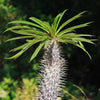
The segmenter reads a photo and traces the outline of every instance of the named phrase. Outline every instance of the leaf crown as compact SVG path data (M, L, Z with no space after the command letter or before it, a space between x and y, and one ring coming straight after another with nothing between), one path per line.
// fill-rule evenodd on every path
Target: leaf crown
M39 44L38 46L32 55L30 59L31 62L35 57L36 57L39 52L43 47L46 48L47 48L51 41L52 40L59 42L61 42L67 44L69 43L74 45L80 48L85 52L87 53L91 60L91 57L87 50L85 48L82 42L86 42L89 43L94 44L93 40L92 39L88 39L85 37L90 37L94 35L86 34L77 34L75 30L79 28L82 28L88 26L91 22L86 23L77 25L64 29L64 27L70 23L71 22L81 17L86 12L84 11L82 12L69 19L63 23L64 24L59 25L61 20L63 16L67 10L64 10L64 11L58 14L55 18L52 24L51 25L47 22L45 21L41 21L41 20L34 17L30 17L31 22L27 21L19 21L21 20L16 21L12 21L7 24L14 24L14 26L9 27L11 28L6 29L6 31L4 32L10 31L14 33L16 33L20 35L21 35L21 36L8 39L7 41L9 41L21 39L27 39L26 42L27 43L22 44L22 45L11 50L11 52L18 51L19 51L18 53L11 57L7 58L8 59L15 59L19 57L21 55L33 45L39 42Z

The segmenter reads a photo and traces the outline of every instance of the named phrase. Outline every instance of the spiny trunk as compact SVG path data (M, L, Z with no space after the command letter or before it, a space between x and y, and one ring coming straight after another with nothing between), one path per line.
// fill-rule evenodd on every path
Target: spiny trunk
M44 54L43 59L41 62L42 67L41 72L41 77L42 77L40 85L41 85L40 91L40 95L39 100L57 100L58 95L59 97L59 91L58 93L61 84L59 83L61 83L61 79L64 73L63 72L63 68L62 68L64 65L65 61L61 56L59 48L59 46L56 41L52 41L49 46L46 50Z

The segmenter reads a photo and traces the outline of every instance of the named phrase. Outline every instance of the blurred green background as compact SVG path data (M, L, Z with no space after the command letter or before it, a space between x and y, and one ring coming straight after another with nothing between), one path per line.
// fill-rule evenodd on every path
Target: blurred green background
M0 0L0 92L0 100L20 100L19 98L15 99L16 97L18 87L22 88L23 83L25 87L28 82L24 84L24 79L28 81L33 78L32 84L37 84L37 81L39 69L39 62L43 54L43 51L40 52L36 59L35 59L30 63L28 63L30 56L34 50L35 47L33 47L16 60L8 60L4 59L12 55L9 51L11 49L25 42L25 40L14 41L10 42L5 42L8 38L12 37L16 34L9 33L11 32L3 33L6 28L8 27L7 24L9 21L16 20L28 20L29 17L33 16L38 18L42 20L48 21L51 23L56 15L66 9L68 9L62 20L62 22L63 22L80 12L84 11L88 12L81 18L75 21L68 25L70 26L90 21L94 21L89 27L80 29L77 30L77 33L82 34L86 33L87 34L91 34L96 36L94 37L100 40L99 26L100 22L99 14L100 12L100 1L98 0ZM88 100L99 100L100 98L100 67L100 42L98 41L97 40L96 45L85 44L86 50L90 53L92 57L92 62L88 57L83 51L78 48L71 45L66 46L66 45L61 44L63 48L61 49L63 50L65 59L68 60L67 66L68 65L66 73L68 73L65 78L67 91L69 92L76 97L80 99L77 100L86 100L82 98L83 96L81 92L80 92L78 88L73 87L73 83L74 84L78 85L81 89L83 89L86 94L90 99ZM64 94L63 96L63 100L75 100L73 99L69 99L72 97L67 95L69 94ZM29 99L25 99L23 100L27 100Z

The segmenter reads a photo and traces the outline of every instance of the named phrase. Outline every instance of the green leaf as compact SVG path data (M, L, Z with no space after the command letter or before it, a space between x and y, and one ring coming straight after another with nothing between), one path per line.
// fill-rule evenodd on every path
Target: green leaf
M52 26L55 31L55 33L57 29L62 18L64 14L67 10L64 10L64 11L56 16L52 25Z
M92 23L90 22L82 24L74 26L73 26L62 31L58 33L59 36L65 33L71 32L76 29L81 28L88 26L88 24Z
M11 57L7 58L8 59L15 59L19 57L20 56L33 45L38 42L42 40L34 39L32 40L30 40L23 48L19 47L20 48L15 48L15 50L18 49L22 49L22 50L18 52L18 53Z
M12 52L13 52L24 48L28 43L26 43L22 45L15 48L9 51Z
M19 52L13 56L8 58L5 59L17 59L21 54L22 56L23 51L21 51Z
M60 42L67 44L67 43L74 44L78 42L76 41L71 41L73 40L69 38L67 39L62 39L58 38L57 40Z
M22 39L29 38L33 38L33 36L20 36L22 37L18 37L12 38L7 40L6 42L14 40Z
M74 38L70 38L74 41L86 42L89 43L94 44L94 41L93 43L90 39L82 38L78 38L80 37L76 38L78 37Z
M35 58L43 46L44 44L44 42L40 43L40 44L36 49L32 56L31 57L30 62Z
M92 57L91 56L85 48L83 44L81 44L83 43L79 41L79 42L80 43L75 45L80 48L85 52L86 52L90 59L91 61L92 59Z
M91 39L87 39L82 37L78 37L78 34L73 36L73 35L68 34L64 34L64 37L63 35L58 38L59 39L63 39L61 40L68 41L66 40L70 41L68 40L76 42L82 41L80 42L85 42L93 44L95 44L94 41L93 43ZM85 36L83 35L85 34L81 35L83 34L79 34L79 36ZM88 36L88 35L84 35L86 36Z
M49 33L48 29L43 25L43 21L40 20L34 17L30 17L29 19L33 21L43 27L40 28L42 29L48 33Z
M14 30L10 30L11 32L23 35L27 35L31 36L29 35L33 36L35 34L32 34L24 30L16 30L18 31Z
M55 31L56 33L56 28L57 22L59 18L61 15L61 13L56 16L52 25L52 27Z
M5 32L16 29L30 29L30 27L26 26L14 26L12 27L11 27L6 30L5 31Z
M22 55L28 48L32 46L32 44L28 43L23 49L13 56L6 59L15 59Z
M41 23L42 25L42 20L39 19L34 17L32 17L28 18L36 23L41 25L42 27Z
M9 22L9 24L15 23L19 23L23 24L32 25L33 26L44 30L44 28L37 24L31 22L25 21L11 21L13 22ZM30 19L31 19L31 18L30 17Z
M85 48L83 44L81 44L83 43L79 41L79 44L75 42L70 40L65 40L67 41L61 41L65 43L65 44L69 43L74 45L80 48L88 55L90 59L92 59L91 56Z
M38 25L28 21L24 21L16 20L17 21L12 21L7 24L16 24L14 23L19 24L19 23L22 24L30 25L38 27Z
M54 35L54 32L52 28L48 22L43 21L42 24L44 26L48 29L48 34L52 36Z
M84 11L78 14L66 21L61 25L57 31L56 35L63 27L64 27L68 24L76 19L77 19L82 16L82 14L86 12L87 11Z
M80 34L72 33L68 33L66 34L65 34L59 36L58 34L58 38L68 38L81 37L91 37L95 35L85 34Z
M44 41L46 39L50 40L48 39L52 39L47 36L39 36L35 38L42 41Z
M34 35L43 36L47 36L47 34L46 33L36 29L37 28L34 28L30 30L23 30L26 32Z
M59 18L56 26L56 31L62 18L64 14L67 10L68 9L64 10L61 14Z

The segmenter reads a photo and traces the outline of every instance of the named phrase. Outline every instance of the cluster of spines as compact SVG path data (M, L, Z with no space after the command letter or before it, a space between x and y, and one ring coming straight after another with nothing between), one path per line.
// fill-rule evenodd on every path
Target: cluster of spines
M41 77L40 86L41 84L40 91L40 95L39 100L57 100L57 97L61 94L57 91L59 91L60 87L62 87L61 85L62 81L61 83L62 80L61 80L64 75L65 75L64 70L65 61L61 56L61 52L59 48L59 46L57 42L52 40L50 44L46 50L45 50L43 58L41 61L41 74L40 72Z

